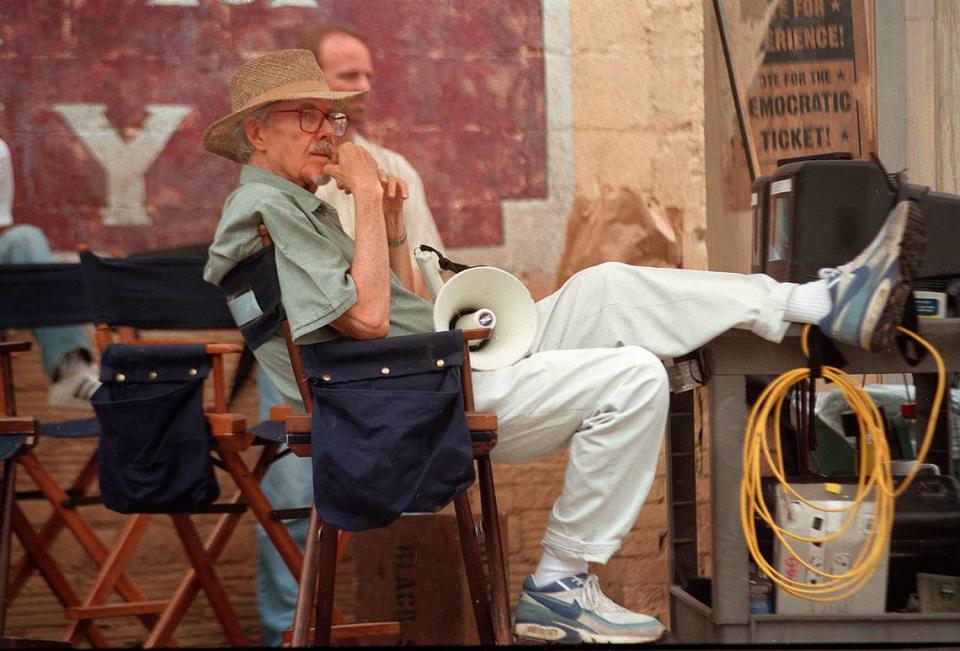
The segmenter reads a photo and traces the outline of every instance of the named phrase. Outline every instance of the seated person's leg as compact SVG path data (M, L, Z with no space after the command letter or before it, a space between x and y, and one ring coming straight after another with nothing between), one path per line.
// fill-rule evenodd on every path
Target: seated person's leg
M256 528L256 539L257 547L256 602L262 628L262 645L276 647L281 646L283 632L291 627L295 609L298 589L298 577L293 576L259 523ZM286 522L286 526L295 540L302 548L305 542L309 521L305 519Z
M275 405L287 404L279 391L270 379L267 373L261 365L258 365L257 383L259 402L259 420L264 421L268 420L270 416L270 408Z
M498 443L491 456L497 462L522 463L567 447L570 451L562 491L549 516L541 565L526 581L514 622L517 635L565 642L645 642L660 638L664 629L657 619L621 608L602 595L596 577L587 575L588 562L604 563L615 553L634 524L655 476L669 405L668 383L663 365L653 354L636 347L541 352L501 370L473 373L477 408L498 413Z
M291 626L296 603L299 578L292 575L273 544L260 525L257 525L257 606L263 630L263 644L267 646L280 646L283 632ZM311 459L288 455L273 464L261 483L261 487L275 509L297 508L313 505L312 464ZM261 365L257 378L261 420L269 419L269 410L272 405L286 402ZM303 548L309 520L304 519L284 522L296 542Z
M637 267L618 263L609 263L586 269L571 277L558 291L538 303L539 329L534 351L626 345L640 345L662 358L684 355L732 328L745 328L771 341L780 341L791 322L819 325L829 337L870 350L888 349L910 294L910 285L921 261L924 237L922 223L903 202L892 210L877 236L856 259L836 269L822 270L823 279L801 285L777 282L766 276L679 269Z
M49 404L56 407L90 409L89 399L100 385L97 370L86 334L81 326L37 327L32 330L40 348L44 370L52 381L49 393ZM49 245L42 231L34 226L21 225L12 227L0 236L0 264L11 264L49 263L53 261Z

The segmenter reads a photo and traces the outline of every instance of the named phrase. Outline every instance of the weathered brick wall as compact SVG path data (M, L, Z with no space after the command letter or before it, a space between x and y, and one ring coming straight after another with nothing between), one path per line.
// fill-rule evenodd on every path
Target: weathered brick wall
M146 237L155 248L211 241L224 197L236 186L239 166L202 150L201 134L213 121L229 113L228 81L241 62L271 50L295 47L304 30L318 24L349 24L369 37L377 73L367 134L402 152L421 173L440 233L449 247L501 243L500 199L540 197L545 193L544 83L540 0L461 4L438 0L399 0L386 3L343 0L49 0L0 3L0 135L9 143L17 170L16 220L44 227L57 249L71 250L83 242L95 249L125 251L140 250Z

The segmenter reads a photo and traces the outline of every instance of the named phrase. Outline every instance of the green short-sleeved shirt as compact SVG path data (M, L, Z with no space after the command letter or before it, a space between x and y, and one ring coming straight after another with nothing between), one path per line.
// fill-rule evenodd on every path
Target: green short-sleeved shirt
M253 166L244 166L240 179L240 185L226 200L205 271L205 279L216 284L239 262L257 251L261 247L257 230L259 224L264 224L274 240L278 273L284 305L294 338L299 343L326 341L341 335L327 325L345 312L357 301L356 287L349 273L354 253L354 241L342 231L336 212L307 190L278 176ZM429 303L403 286L395 275L391 273L390 336L432 331L432 311Z

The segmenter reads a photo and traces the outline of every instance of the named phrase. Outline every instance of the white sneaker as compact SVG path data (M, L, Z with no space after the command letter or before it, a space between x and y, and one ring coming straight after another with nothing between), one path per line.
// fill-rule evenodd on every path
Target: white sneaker
M54 380L49 387L48 402L49 406L57 408L91 410L90 398L101 385L98 376L97 366L89 360L87 352L78 350L66 354L61 358L54 373Z
M517 636L564 643L640 643L657 641L666 630L656 618L626 610L602 594L597 576L581 574L564 578L543 586L536 586L531 574L524 582L520 600L515 616L514 631Z
M912 299L911 284L922 263L926 234L922 213L912 201L903 200L890 212L884 224L872 242L852 261L837 268L820 270L820 277L826 279L832 307L819 325L823 332L836 340L876 352L890 349L908 302Z

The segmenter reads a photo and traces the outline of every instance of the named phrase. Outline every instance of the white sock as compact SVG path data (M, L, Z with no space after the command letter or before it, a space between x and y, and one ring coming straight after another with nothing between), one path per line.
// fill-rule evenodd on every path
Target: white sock
M784 320L791 322L817 324L828 314L832 306L826 280L823 279L802 284L795 287L788 300L785 313Z
M588 566L587 562L582 559L556 557L549 552L545 550L542 555L537 569L533 575L534 582L541 587L563 578L587 572Z

